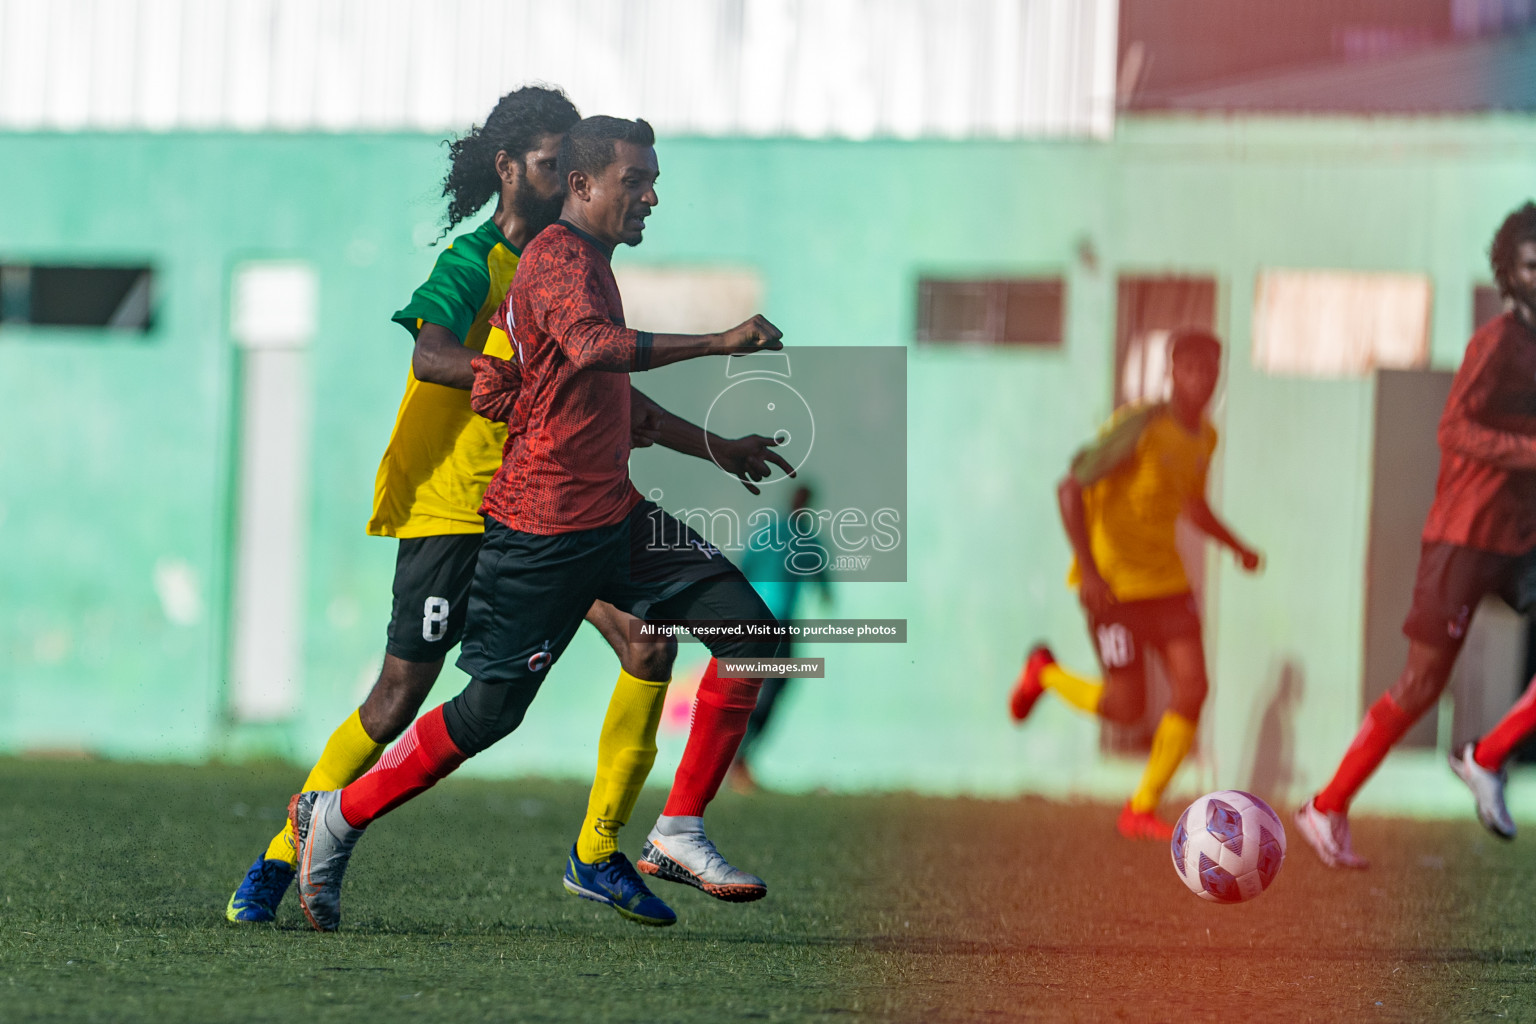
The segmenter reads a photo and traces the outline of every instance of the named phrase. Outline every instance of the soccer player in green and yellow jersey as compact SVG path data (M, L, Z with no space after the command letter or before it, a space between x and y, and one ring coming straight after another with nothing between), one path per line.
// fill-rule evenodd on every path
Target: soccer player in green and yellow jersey
M1117 827L1125 837L1168 840L1173 829L1154 815L1162 793L1192 745L1207 689L1199 612L1176 545L1176 520L1182 515L1204 533L1233 551L1246 572L1257 570L1261 556L1236 538L1207 505L1205 494L1207 471L1218 437L1204 415L1219 376L1221 343L1208 332L1184 328L1171 338L1172 394L1167 402L1128 406L1111 419L1096 442L1079 451L1058 490L1061 515L1076 558L1068 581L1077 585L1103 674L1102 680L1079 677L1058 666L1047 646L1037 646L1030 654L1010 700L1013 719L1021 722L1047 688L1077 708L1123 725L1141 719L1146 699L1145 651L1157 649L1168 671L1173 689L1171 708L1160 718L1143 780L1119 816Z
M414 338L413 360L394 429L378 471L369 534L399 539L393 603L383 668L365 702L335 730L301 789L339 789L365 772L414 718L464 629L468 590L485 529L479 509L485 488L501 463L506 427L472 413L468 391L475 379L469 362L480 353L510 359L513 354L507 335L490 322L511 284L523 246L559 216L565 192L554 165L563 134L580 119L574 105L558 90L526 86L502 98L481 127L452 144L444 195L450 197L448 231L497 197L496 213L473 231L457 236L404 308L393 316ZM575 851L588 864L603 864L617 851L616 830L626 821L655 756L655 733L675 654L675 640L631 641L628 616L600 602L586 616L616 650L622 667L600 739L598 773ZM636 444L659 442L714 461L746 480L760 480L769 473L762 454L772 442L758 436L722 442L637 396ZM235 922L270 922L293 877L296 861L290 828L285 827L258 857L227 904L226 917ZM668 924L676 917L655 897L660 910L645 923Z
M496 213L473 231L458 236L439 257L429 278L393 318L414 335L414 352L394 430L378 471L369 534L399 538L392 611L383 666L369 696L332 735L304 783L306 789L344 786L369 768L412 719L437 678L447 653L459 640L465 616L464 598L485 529L478 508L483 490L499 464L504 429L472 414L465 388L473 379L467 362L482 351L510 358L508 337L488 323L510 285L522 247L559 212L561 190L553 165L560 138L580 116L566 97L553 89L525 88L504 96L482 126L453 143L444 194L449 197L449 230L499 195ZM257 859L227 904L226 918L238 922L270 921L290 883L296 861L290 831L285 827Z

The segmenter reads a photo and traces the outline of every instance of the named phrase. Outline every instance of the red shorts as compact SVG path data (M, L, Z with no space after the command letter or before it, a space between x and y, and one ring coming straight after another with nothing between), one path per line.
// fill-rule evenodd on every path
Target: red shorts
M1496 594L1520 614L1528 614L1536 604L1536 550L1520 555L1507 555L1468 548L1453 544L1432 542L1422 544L1410 610L1402 631L1411 639L1435 646L1460 646L1473 614L1482 597Z
M1171 640L1192 638L1198 641L1203 633L1198 609L1192 592L1167 597L1114 603L1100 616L1089 614L1089 629L1101 667L1106 672L1141 671L1144 667L1144 653L1147 648L1160 648Z

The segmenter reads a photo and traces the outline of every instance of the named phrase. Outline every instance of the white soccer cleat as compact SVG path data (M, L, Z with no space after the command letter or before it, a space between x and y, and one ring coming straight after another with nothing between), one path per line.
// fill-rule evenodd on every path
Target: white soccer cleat
M317 792L305 792L292 797L289 810L298 860L298 892L302 910L314 929L321 931L334 931L339 927L341 884L353 849L364 830L349 826L339 810L340 790Z
M766 884L761 878L735 868L726 861L705 834L700 821L697 829L674 835L664 835L655 827L649 833L636 866L640 872L665 880L693 886L718 899L730 902L750 902L766 896Z
M1339 812L1322 812L1315 807L1314 799L1310 799L1294 814L1294 821L1302 837L1327 866L1362 869L1368 867L1368 861L1353 853L1347 816Z
M1478 764L1473 756L1475 747L1473 743L1467 743L1449 758L1451 768L1473 793L1475 799L1478 819L1485 828L1502 839L1511 840L1516 836L1516 827L1506 807L1504 796L1506 774L1503 770L1491 771Z

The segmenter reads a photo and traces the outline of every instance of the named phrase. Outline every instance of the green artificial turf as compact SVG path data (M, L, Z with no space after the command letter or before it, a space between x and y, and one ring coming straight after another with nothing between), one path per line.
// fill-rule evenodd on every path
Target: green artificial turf
M642 928L562 891L559 874L585 801L584 786L561 782L452 780L378 823L360 844L347 880L341 933L310 933L291 894L276 925L231 926L221 916L230 890L279 824L287 793L300 774L289 766L179 767L0 760L0 1020L203 1021L728 1021L739 1020L1423 1021L1536 1020L1536 857L1486 836L1474 822L1434 823L1365 819L1356 824L1357 846L1377 862L1367 873L1323 870L1293 835L1287 863L1269 893L1252 904L1226 908L1197 901L1176 879L1163 845L1119 840L1110 807L910 797L722 796L710 813L711 831L729 858L769 879L767 900L732 906L665 882L654 886L681 917L672 929ZM659 805L660 793L647 792L622 842L633 857Z

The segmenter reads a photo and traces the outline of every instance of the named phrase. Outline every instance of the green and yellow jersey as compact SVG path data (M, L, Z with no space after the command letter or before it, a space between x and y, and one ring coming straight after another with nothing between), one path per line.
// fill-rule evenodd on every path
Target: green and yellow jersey
M1138 601L1173 596L1191 590L1176 544L1176 520L1188 502L1205 494L1209 463L1217 444L1217 431L1203 419L1199 429L1191 433L1177 420L1166 403L1130 405L1117 412L1101 431L1099 437L1074 457L1071 472L1082 488L1088 537L1095 565L1118 601ZM1081 578L1075 559L1068 582L1075 586Z
M388 445L376 475L374 509L367 530L368 534L403 538L484 532L483 520L478 511L485 488L500 464L506 426L473 414L467 391L420 381L408 370L407 384ZM415 291L409 303L392 317L415 336L428 321L450 329L467 348L508 359L514 356L507 335L488 322L509 289L520 255L508 242L492 219L471 232L458 236L439 257L428 279Z

